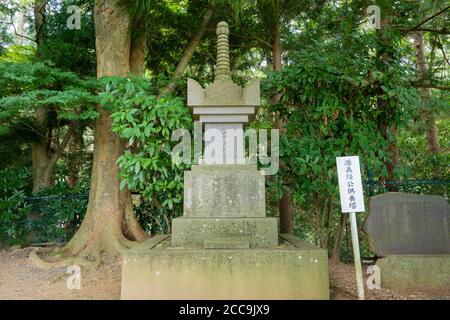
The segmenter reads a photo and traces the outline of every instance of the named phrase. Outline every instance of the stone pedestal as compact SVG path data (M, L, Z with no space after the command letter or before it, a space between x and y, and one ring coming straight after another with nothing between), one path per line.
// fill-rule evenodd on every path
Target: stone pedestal
M280 235L280 244L269 249L203 249L202 247L185 249L171 247L170 240L157 237L148 240L124 254L122 270L122 286L121 295L122 299L200 299L204 300L213 299L229 300L278 299L329 299L328 259L326 251L313 246L293 237Z
M272 248L278 246L278 226L277 219L266 217L265 210L265 190L264 177L259 173L255 165L198 165L192 167L191 172L185 172L184 183L184 216L173 219L172 232L172 247L193 248L204 247L204 243L212 240L216 241L216 248L220 249L219 243L228 248L231 242L237 241L249 248Z
M190 171L185 172L184 177L184 215L187 217L209 217L236 218L249 217L260 218L266 216L265 209L265 179L257 170L256 166L252 165L194 165Z

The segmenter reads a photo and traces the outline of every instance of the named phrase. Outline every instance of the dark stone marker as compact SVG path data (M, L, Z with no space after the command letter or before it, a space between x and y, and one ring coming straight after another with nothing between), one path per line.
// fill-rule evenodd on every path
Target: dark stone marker
M370 211L364 225L364 229L368 236L370 247L380 257L391 255L426 254L450 254L450 224L450 207L446 199L440 196L428 196L394 192L375 196L370 199Z

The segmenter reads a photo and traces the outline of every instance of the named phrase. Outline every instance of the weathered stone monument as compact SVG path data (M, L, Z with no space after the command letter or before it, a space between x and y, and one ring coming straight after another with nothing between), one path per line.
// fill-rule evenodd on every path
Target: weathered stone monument
M371 248L382 259L378 259L377 264L380 267L382 286L388 288L433 288L450 286L450 207L446 199L440 196L428 196L412 194L397 193L393 192L375 196L370 199L370 213L365 223L364 228L367 234Z
M327 252L304 242L290 235L278 235L277 218L266 217L265 206L265 182L256 165L247 163L244 156L244 125L249 122L260 102L259 81L255 80L243 88L233 83L229 66L228 39L228 25L222 21L217 27L218 51L215 81L204 90L195 80L188 79L188 106L192 108L193 117L201 122L205 130L205 148L203 158L184 175L184 215L173 220L171 236L157 236L124 253L122 272L122 299L328 299L329 293Z
M368 235L370 245L375 253L380 257L397 254L450 254L450 207L446 199L440 196L428 196L413 194L391 192L372 197L370 201L370 213L365 223L365 230Z

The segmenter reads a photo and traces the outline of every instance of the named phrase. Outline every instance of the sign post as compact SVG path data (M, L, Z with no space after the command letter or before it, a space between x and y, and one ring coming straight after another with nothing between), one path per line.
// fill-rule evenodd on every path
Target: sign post
M349 213L351 225L351 230L354 260L358 293L358 297L361 301L365 299L363 277L360 254L357 227L356 212L364 212L365 210L362 184L359 159L359 156L351 156L347 157L336 157L340 195L341 209L342 213Z

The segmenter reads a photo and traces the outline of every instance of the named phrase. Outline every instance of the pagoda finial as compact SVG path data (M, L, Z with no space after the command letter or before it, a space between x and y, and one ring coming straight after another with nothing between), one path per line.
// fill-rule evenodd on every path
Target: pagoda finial
M223 21L218 23L216 31L217 37L217 59L216 64L215 79L218 80L227 79L231 79L230 63L229 52L229 41L228 43L229 28L227 23Z

